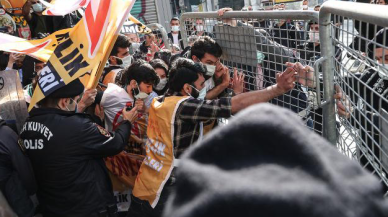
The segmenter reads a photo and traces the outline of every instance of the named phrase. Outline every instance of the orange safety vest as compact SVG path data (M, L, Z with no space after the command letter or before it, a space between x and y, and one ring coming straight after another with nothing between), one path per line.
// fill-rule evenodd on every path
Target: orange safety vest
M189 97L175 96L166 97L162 103L157 100L161 98L155 98L152 103L149 112L149 119L147 133L148 138L146 144L146 156L141 166L135 182L135 185L133 191L133 195L139 199L148 201L153 208L157 205L162 191L165 184L169 178L174 166L174 159L175 161L173 150L174 125L176 112L182 102L190 98Z

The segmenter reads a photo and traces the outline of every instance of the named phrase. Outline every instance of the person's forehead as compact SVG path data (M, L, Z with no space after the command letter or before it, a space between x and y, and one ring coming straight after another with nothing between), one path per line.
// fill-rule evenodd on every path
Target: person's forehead
M211 54L207 53L206 52L203 58L203 60L210 60L214 62L218 61L218 58Z

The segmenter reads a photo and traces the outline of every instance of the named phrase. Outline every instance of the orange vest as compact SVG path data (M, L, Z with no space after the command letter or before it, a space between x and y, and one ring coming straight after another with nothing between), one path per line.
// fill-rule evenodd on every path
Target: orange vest
M139 199L148 201L153 208L157 205L161 193L165 184L169 178L174 166L174 159L175 161L173 150L174 124L176 111L181 103L190 98L189 97L175 96L166 97L162 103L155 98L152 103L149 112L149 119L147 133L148 138L146 144L146 156L141 166L135 182L135 185L133 191L133 195Z

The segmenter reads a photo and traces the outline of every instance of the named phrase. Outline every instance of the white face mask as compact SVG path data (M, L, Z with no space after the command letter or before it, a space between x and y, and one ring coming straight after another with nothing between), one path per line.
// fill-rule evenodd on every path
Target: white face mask
M126 68L130 66L132 62L132 58L131 55L129 55L121 59L123 63L120 65L124 68Z
M308 8L308 5L302 5L302 9L305 10L309 9Z
M161 78L158 84L155 88L155 89L161 91L159 90L163 90L163 89L166 85L168 81L167 78Z
M388 80L388 63L387 63L383 66L384 65L379 65L378 68L378 73L381 79L386 80Z
M173 32L177 32L180 31L180 26L172 26L171 29Z
M44 10L43 5L42 3L36 3L32 5L32 8L34 12L42 12Z
M319 36L319 32L309 32L309 38L311 42L315 42L319 43L320 41Z
M134 96L136 100L137 99L144 100L150 95L144 92L140 91L139 86L137 83L137 88L139 92L138 94Z
M200 99L205 100L205 99L207 92L206 87L204 87L204 89L203 87L201 91L199 91L199 94L198 99Z
M74 99L70 98L73 102L74 104L75 102L75 108L74 112L77 113L78 108L78 104ZM68 110L66 111L72 111L66 106L64 107Z
M202 25L196 25L196 30L200 32L204 30L204 26Z
M206 75L212 77L214 75L216 68L216 66L212 65L205 64L205 65L207 69Z

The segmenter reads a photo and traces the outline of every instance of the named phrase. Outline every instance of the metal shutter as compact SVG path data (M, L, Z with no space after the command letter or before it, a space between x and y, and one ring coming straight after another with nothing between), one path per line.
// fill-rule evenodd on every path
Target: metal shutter
M142 24L158 23L158 17L156 7L155 0L136 0L136 1L131 11L131 15L132 15L144 23Z

